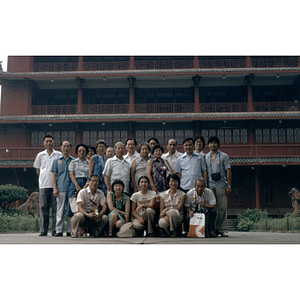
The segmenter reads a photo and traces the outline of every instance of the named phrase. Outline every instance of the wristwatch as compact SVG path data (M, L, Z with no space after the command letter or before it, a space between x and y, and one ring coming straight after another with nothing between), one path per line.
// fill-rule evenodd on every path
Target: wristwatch
M231 189L231 186L228 186L226 187Z

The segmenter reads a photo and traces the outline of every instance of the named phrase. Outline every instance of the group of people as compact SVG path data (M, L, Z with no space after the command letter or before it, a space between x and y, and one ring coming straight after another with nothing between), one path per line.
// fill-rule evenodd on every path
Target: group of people
M125 143L117 142L114 146L107 146L104 140L97 141L95 147L82 144L76 145L75 152L78 157L74 159L70 154L71 145L69 141L63 141L61 145L61 152L54 150L54 138L47 134L44 138L45 151L39 152L33 164L39 177L40 236L47 236L49 224L49 210L52 205L52 236L63 236L65 213L65 206L67 206L67 222L66 235L74 238L89 234L93 236L115 236L125 224L131 222L135 236L178 236L187 235L189 228L189 222L195 212L203 212L206 216L205 237L228 236L227 221L227 196L231 191L231 169L228 155L219 150L220 142L216 136L210 137L208 141L209 152L204 154L205 141L203 137L187 138L183 141L184 153L178 152L176 140L172 138L167 143L167 154L156 138L150 138L147 142L143 142L138 145L134 138L128 138Z

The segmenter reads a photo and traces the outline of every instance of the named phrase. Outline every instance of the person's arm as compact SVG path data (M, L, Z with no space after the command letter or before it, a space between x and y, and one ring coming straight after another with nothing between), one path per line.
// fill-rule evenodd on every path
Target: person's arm
M105 213L107 209L107 205L105 202L102 206L102 208L98 215L95 216L94 219L95 220L102 218L102 217Z
M78 213L79 212L81 213L88 218L92 219L96 216L94 212L88 213L84 210L82 202L77 202Z
M127 199L125 205L125 221L126 223L129 222L130 206L130 199L127 195Z
M206 181L206 184L208 184L208 177L207 170L203 170L202 173L203 177Z
M110 185L110 180L109 176L105 175L104 176L104 181L107 188L107 194L112 191L111 184Z
M166 212L165 211L165 207L164 198L160 196L160 218L163 218L164 217Z
M40 173L40 169L38 168L36 168L36 173L39 177Z
M123 215L125 215L125 212L122 211L114 207L113 202L112 196L108 191L107 193L107 204L110 211L116 210L114 211L116 211Z
M91 176L93 174L95 162L93 156L92 156L89 161L89 176Z
M228 168L226 171L227 184L226 191L226 195L229 195L231 192L231 183L232 177L231 168Z
M131 203L132 208L131 213L132 211L132 216L137 219L138 219L141 224L144 224L145 223L144 219L140 216L138 214L137 210L137 206L136 202L132 201L132 205Z
M216 204L212 205L206 204L203 203L205 202L201 200L199 203L200 205L201 206L205 208L214 209L216 208Z
M76 191L78 192L82 189L81 188L77 182L76 178L75 177L75 171L69 171L70 178L72 182L75 186L76 187Z
M156 188L152 178L152 167L151 162L152 161L148 160L146 169L147 175L148 179L149 177L150 183L152 190L157 192L157 188Z
M56 182L57 174L58 173L52 172L52 179L53 191L53 195L56 197L58 197L59 191L58 193L57 186Z
M133 187L133 192L137 192L138 190L138 189L136 185L134 176L136 169L136 159L134 159L131 164L130 171L131 176L131 180Z
M180 201L175 208L174 206L173 209L178 209L176 210L181 211L184 205L186 199L186 195L184 194L180 199Z

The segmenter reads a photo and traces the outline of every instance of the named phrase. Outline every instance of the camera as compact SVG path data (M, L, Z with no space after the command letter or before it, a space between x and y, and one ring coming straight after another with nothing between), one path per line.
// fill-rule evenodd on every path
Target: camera
M221 175L220 172L215 172L217 173L213 173L211 174L212 180L217 181L221 179Z

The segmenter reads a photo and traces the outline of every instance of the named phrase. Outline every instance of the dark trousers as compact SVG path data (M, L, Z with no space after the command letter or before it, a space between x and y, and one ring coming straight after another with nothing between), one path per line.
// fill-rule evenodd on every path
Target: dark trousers
M209 232L213 231L213 232L215 231L214 224L217 215L217 211L214 209L209 209L205 214L205 237L209 237ZM189 229L190 218L188 213L185 214L184 225L184 229L187 233Z
M44 232L46 233L48 232L49 220L49 213L50 205L52 208L52 231L56 231L56 216L57 206L56 199L53 194L53 188L41 188L43 189L39 189L39 203L40 223L40 232Z

